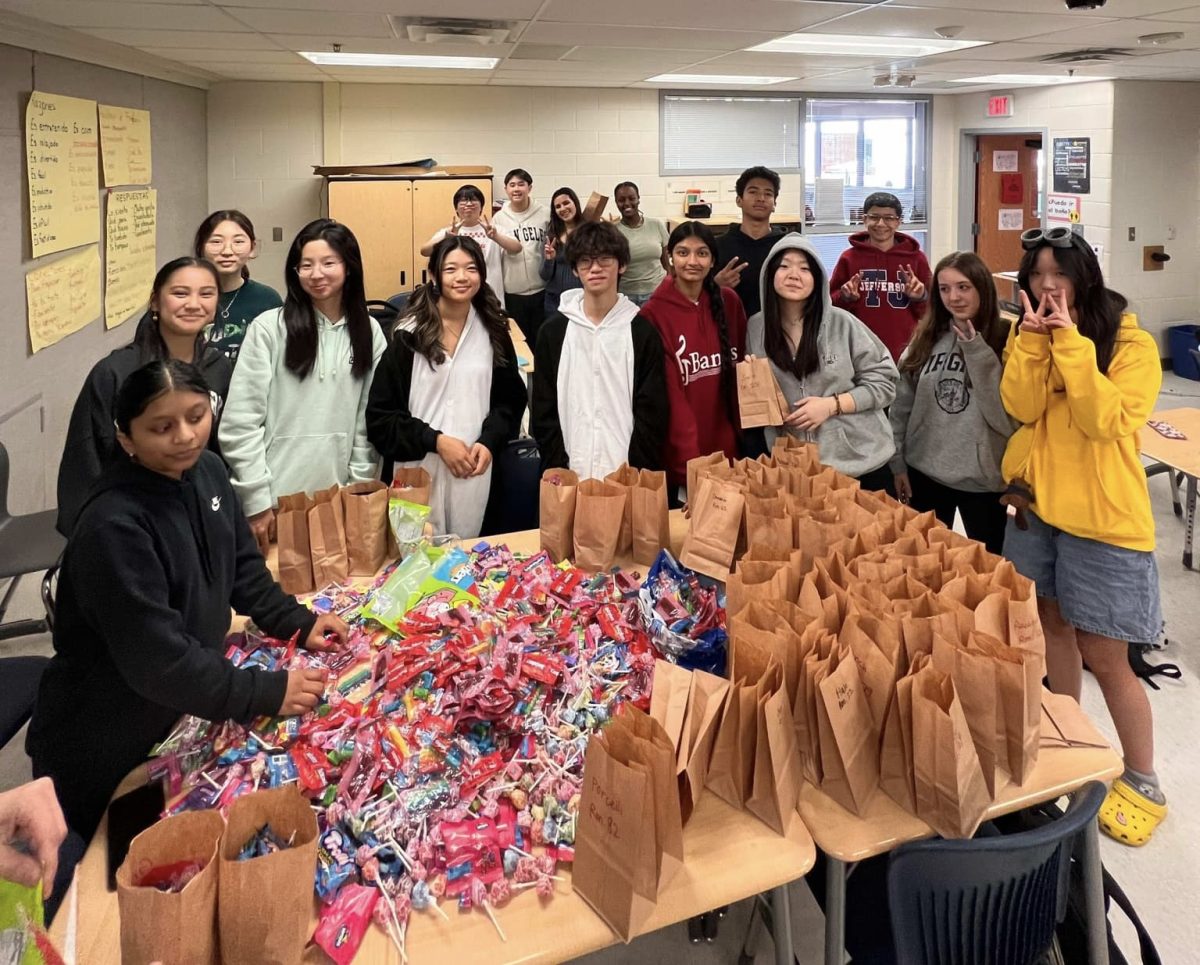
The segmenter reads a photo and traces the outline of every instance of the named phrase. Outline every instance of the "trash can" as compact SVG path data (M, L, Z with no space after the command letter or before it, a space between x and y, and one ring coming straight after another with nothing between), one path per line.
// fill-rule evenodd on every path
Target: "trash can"
M1172 326L1167 329L1168 337L1168 345L1174 372L1178 375L1191 380L1200 381L1200 368L1195 357L1191 352L1200 348L1200 325L1188 324Z

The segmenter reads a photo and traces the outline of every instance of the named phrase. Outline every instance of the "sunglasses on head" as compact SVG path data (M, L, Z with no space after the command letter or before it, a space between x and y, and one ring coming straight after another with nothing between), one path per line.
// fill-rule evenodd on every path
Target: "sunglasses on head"
M1028 229L1022 233L1020 239L1023 249L1031 250L1045 243L1057 248L1069 248L1073 246L1074 232L1067 226L1057 226L1049 229L1035 228Z

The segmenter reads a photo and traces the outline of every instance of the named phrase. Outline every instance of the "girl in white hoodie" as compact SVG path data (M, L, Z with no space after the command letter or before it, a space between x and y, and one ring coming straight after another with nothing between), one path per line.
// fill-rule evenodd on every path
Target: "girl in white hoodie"
M366 435L365 410L374 370L386 347L385 336L367 312L360 248L349 228L326 218L307 224L294 239L285 262L287 294L284 307L260 314L247 329L218 437L245 514L263 551L274 535L275 509L279 496L303 491L310 494L333 485L375 479L379 474L379 460Z

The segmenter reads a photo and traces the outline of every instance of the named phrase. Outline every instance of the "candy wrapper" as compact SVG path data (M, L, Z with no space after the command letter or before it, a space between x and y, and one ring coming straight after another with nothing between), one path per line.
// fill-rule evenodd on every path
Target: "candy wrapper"
M381 897L379 889L356 885L348 885L340 891L336 899L330 904L322 907L318 925L312 941L324 951L336 965L350 965L371 922L375 906Z
M659 653L667 660L689 669L706 671L717 676L724 676L727 646L725 612L716 587L709 581L702 581L695 573L678 563L668 550L664 549L652 565L638 594L638 606L643 624Z
M388 518L391 535L401 556L407 556L420 541L424 532L425 525L430 514L430 507L406 500L392 495L388 501Z

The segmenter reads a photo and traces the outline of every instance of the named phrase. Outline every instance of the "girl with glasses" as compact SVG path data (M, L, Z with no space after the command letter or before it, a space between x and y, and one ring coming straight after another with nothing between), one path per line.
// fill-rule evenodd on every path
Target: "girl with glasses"
M436 246L449 235L473 239L482 252L486 266L487 283L495 294L502 310L505 305L502 259L504 253L519 253L522 245L513 238L500 234L485 213L485 198L481 190L473 185L465 185L457 190L453 198L455 213L448 227L438 230L420 250L422 257L431 257Z

